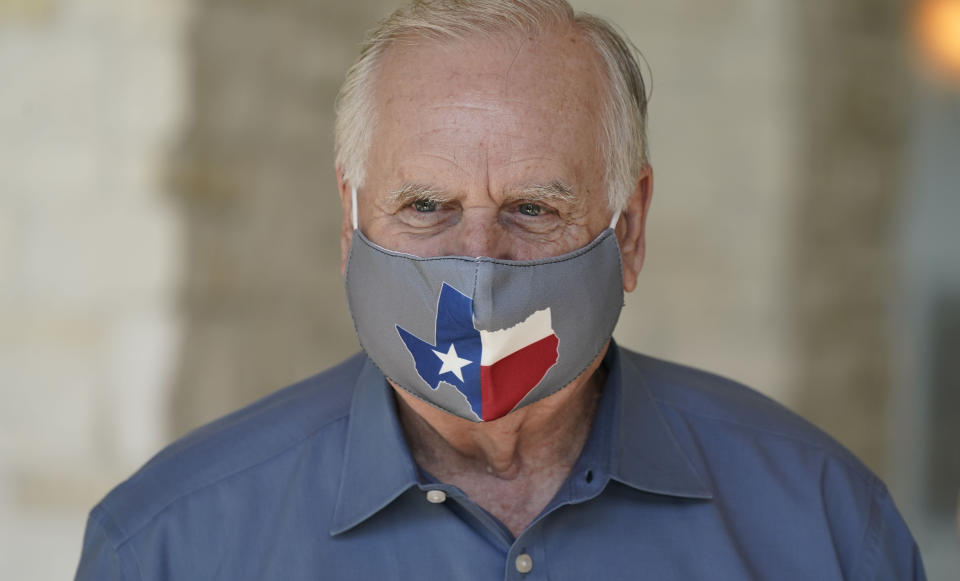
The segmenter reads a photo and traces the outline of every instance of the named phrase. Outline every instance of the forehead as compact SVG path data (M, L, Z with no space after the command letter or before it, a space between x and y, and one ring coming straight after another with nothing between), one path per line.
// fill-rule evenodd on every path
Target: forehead
M416 75L425 82L433 79L445 81L480 75L493 75L515 83L521 89L526 81L543 83L542 88L560 92L569 95L569 86L574 82L596 84L601 60L584 32L571 26L554 25L536 33L526 34L519 31L481 34L460 38L447 38L437 39L414 37L399 37L387 50L381 61L380 80L388 84L398 75Z
M391 153L439 150L452 157L463 157L457 163L471 164L479 153L494 167L540 156L557 163L598 164L599 160L600 108L602 101L602 62L582 32L570 29L548 31L535 37L516 35L439 41L435 40L401 41L390 47L385 55L373 89L377 116L372 149L380 148L378 163L397 161ZM381 150L390 146L394 152Z

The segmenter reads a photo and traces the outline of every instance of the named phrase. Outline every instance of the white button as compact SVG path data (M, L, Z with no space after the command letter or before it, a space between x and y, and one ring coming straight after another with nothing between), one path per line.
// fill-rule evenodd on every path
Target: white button
M441 490L429 490L426 494L426 498L428 502L435 503L441 503L445 502L446 498L446 494Z
M518 556L515 561L515 566L518 572L525 574L531 572L533 565L532 559L529 555L524 553Z

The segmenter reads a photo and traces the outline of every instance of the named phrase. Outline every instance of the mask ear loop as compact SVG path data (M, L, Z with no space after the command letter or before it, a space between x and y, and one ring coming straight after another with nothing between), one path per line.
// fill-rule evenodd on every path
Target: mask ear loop
M617 224L621 214L621 210L617 210L614 214L611 220L609 227L610 229L615 230L615 228Z
M352 193L351 214L353 229L356 230L358 229L358 221L357 198L357 192L356 187L352 187Z

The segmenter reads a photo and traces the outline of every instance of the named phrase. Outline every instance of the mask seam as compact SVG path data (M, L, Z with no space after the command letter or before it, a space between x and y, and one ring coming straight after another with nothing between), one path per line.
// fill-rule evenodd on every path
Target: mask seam
M466 419L461 416L443 408L429 400L407 387L397 380L386 373L368 353L364 351L366 358L373 364L388 382L391 382L409 394L415 397L419 400L426 403L432 407L449 415ZM427 388L434 392L439 391L439 383L437 389L433 389L427 384ZM468 419L476 423L481 423L485 420L479 419L476 420ZM442 380L442 382L456 389L456 387Z
M475 258L451 256L425 257L419 257L387 250L363 237L362 241L371 249L381 254L412 261L450 261L476 263L485 263L522 268L539 266L546 264L557 264L578 258L604 242L609 235L604 232L589 244L565 256L544 258L531 261L517 261L494 259L486 257Z
M417 393L389 375L385 371L371 356L366 348L359 332L357 321L355 317L351 316L351 320L355 335L362 350L365 356L378 370L388 383L388 385L396 385L412 396L436 409L458 417L462 417L443 408ZM348 308L352 311L353 307L350 294L346 287L347 275L344 278L344 284L348 302ZM353 247L351 243L351 248L348 254L348 269L347 273L349 273L350 258L353 252ZM477 420L469 420L479 423L483 421L481 418ZM427 388L436 391L428 385ZM453 386L455 390L457 386Z
M472 317L475 328L476 326L476 315L474 307L475 302L476 302L478 286L479 277L480 263L476 262L474 269L474 279L473 283L472 294L471 293L473 303L471 306ZM482 347L482 340L481 345Z
M452 413L419 394L399 381L392 377L375 361L366 348L360 335L356 317L351 315L351 320L355 335L362 350L366 358L375 366L391 387L395 385L419 400L426 403L432 407L445 413L461 417L460 415ZM350 259L354 251L352 242L348 252L347 271L344 281L345 292L348 303L348 309L353 313L353 303L350 292L347 287L347 280L349 276L351 262ZM477 423L483 422L482 418L475 420L464 418ZM440 388L434 389L427 385L427 388L434 392ZM455 385L451 387L457 389Z

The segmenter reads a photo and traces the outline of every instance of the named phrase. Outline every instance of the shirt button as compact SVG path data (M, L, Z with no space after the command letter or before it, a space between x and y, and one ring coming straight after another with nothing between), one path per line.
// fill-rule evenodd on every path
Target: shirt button
M446 494L441 490L437 490L436 489L427 491L426 496L427 501L431 503L441 503L445 502L446 498Z
M532 559L529 555L524 553L518 556L515 561L515 566L518 572L524 574L528 573L532 570L533 564Z

